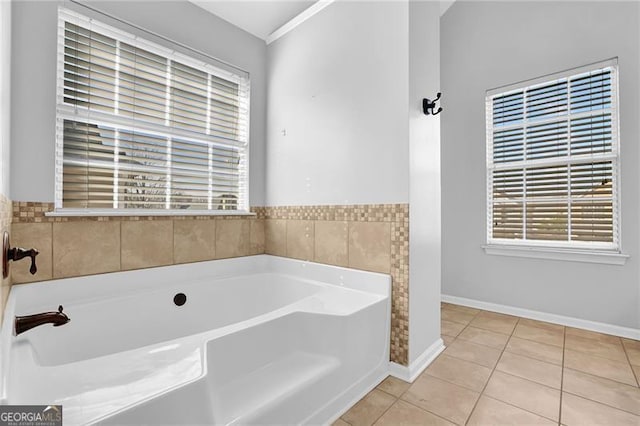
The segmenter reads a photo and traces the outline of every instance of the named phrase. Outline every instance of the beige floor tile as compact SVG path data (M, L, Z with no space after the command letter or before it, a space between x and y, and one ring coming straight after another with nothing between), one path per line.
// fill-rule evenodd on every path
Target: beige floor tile
M562 371L562 367L557 365L552 364L508 352L504 352L495 369L500 371L529 380L560 390Z
M481 392L489 378L492 371L491 369L477 364L442 354L424 371L427 374L476 391Z
M635 374L636 380L638 385L640 385L640 366L638 366L632 365L632 368Z
M443 319L441 322L441 334L446 335L453 337L458 336L461 331L465 328L464 324L457 323L449 321Z
M595 332L587 330L570 327L566 327L566 336L576 336L590 339L606 343L618 344L621 343L621 339L619 337L600 333Z
M620 362L627 362L627 358L625 352L621 343L608 343L602 342L588 338L571 335L567 335L565 341L565 349L586 353L590 355L597 356Z
M605 358L592 356L585 353L569 350L565 350L564 366L572 369L624 383L634 386L637 385L633 372L629 363L613 361Z
M468 425L481 425L485 426L492 425L555 425L556 423L548 419L486 396L481 396L467 424Z
M627 348L626 351L629 361L632 365L640 366L640 350L638 349L631 348Z
M570 393L595 401L629 412L640 415L640 390L638 387L627 385L607 379L594 376L567 368L564 368L563 390Z
M386 411L382 417L374 424L378 426L406 426L410 425L441 426L445 426L454 425L454 424L444 419L422 409L401 400L398 400L390 409Z
M528 380L517 377L495 370L483 394L553 420L558 420L560 400L560 391Z
M466 325L473 320L476 314L471 314L454 310L445 309L441 311L441 318L448 321L459 323Z
M481 310L474 308L460 305L450 304L445 303L444 307L442 308L447 309L455 310L457 311L475 315L476 314L477 314L482 311Z
M479 397L479 393L428 375L421 375L401 398L401 399L422 408L457 424L464 424Z
M500 349L504 348L509 338L507 335L494 332L469 326L458 335L458 339L469 341L473 343L480 344Z
M499 333L510 335L512 332L519 318L506 315L490 312L482 311L471 321L471 325L475 327L484 329Z
M621 338L623 345L627 348L634 348L640 350L640 341L626 338Z
M517 354L558 365L562 365L563 355L563 351L562 347L545 344L512 336L505 349L506 351Z
M561 332L563 331L564 327L563 325L556 324L530 319L524 318L520 318L518 324L526 325L528 326L540 328L552 331Z
M625 350L632 365L640 366L640 341L628 339L622 339Z
M370 425L374 423L397 399L392 396L379 390L374 389L350 409L341 418L353 426Z
M491 368L495 366L500 357L501 351L497 349L482 345L477 344L462 340L457 340L448 346L444 353L446 355L472 362Z
M399 379L392 376L389 376L377 386L378 389L383 391L396 397L398 397L408 389L411 385L411 384Z
M562 398L562 416L561 423L568 426L597 425L607 426L614 425L623 425L636 426L640 425L640 417L627 412L623 411L564 392Z
M339 419L332 423L332 426L351 426L347 422L341 419Z
M443 340L445 346L448 346L452 344L456 339L455 337L449 336L443 334L441 337Z
M515 329L513 335L520 338L535 341L541 343L562 347L564 339L564 333L560 330L553 330L541 328L523 324L518 324Z

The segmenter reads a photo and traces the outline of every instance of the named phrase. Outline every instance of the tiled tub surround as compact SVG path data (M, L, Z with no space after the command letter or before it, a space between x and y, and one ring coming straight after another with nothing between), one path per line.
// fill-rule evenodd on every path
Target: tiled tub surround
M334 425L457 425L640 425L640 341L465 307L443 303L441 311L441 330L447 349L411 384L389 377L341 417Z
M28 261L12 265L13 284L128 270L258 254L264 253L264 222L262 210L257 208L256 216L182 216L160 217L151 216L113 217L55 217L45 216L44 212L54 209L51 203L13 202L12 244L26 247L36 247L40 252L37 258L38 274L30 275Z
M408 363L408 322L409 204L379 204L375 205L278 206L265 208L265 235L266 253L276 255L334 265L390 274L392 278L391 361L404 365Z
M389 274L393 277L390 360L406 366L408 359L408 263L409 229L408 204L332 206L304 206L254 207L250 210L257 216L186 216L164 217L147 216L119 217L51 217L44 214L53 210L53 203L33 202L13 202L12 240L16 245L39 248L38 273L34 276L28 273L28 262L12 265L13 283L22 283L224 258L237 257L264 253L327 264Z

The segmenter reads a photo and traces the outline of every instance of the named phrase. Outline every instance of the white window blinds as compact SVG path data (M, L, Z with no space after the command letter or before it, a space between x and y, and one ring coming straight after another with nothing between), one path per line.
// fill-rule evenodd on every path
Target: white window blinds
M487 153L488 211L487 232L489 244L520 244L619 250L618 213L618 163L617 62L613 60L509 88L493 90L487 94Z
M59 21L59 47L57 127L56 209L117 210L248 210L248 159L249 81L245 73L234 73L194 59L68 11L61 9Z

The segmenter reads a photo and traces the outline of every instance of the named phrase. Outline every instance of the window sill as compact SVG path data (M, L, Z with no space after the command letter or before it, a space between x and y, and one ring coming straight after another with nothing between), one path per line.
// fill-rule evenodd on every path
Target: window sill
M58 209L53 211L45 213L45 216L52 217L121 217L154 216L247 216L252 217L257 214L247 211L215 210L203 210L199 211L195 210L130 210L74 209Z
M624 265L629 256L621 253L609 251L585 250L544 247L524 246L502 245L491 244L482 246L486 254L495 255L555 260L618 265Z

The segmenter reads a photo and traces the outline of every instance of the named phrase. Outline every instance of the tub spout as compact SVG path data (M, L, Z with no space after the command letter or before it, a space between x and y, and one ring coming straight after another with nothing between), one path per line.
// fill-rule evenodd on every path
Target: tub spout
M60 305L57 312L47 312L24 316L16 316L14 323L14 331L16 336L35 327L45 324L50 323L57 327L68 323L70 319L63 311L62 305Z

